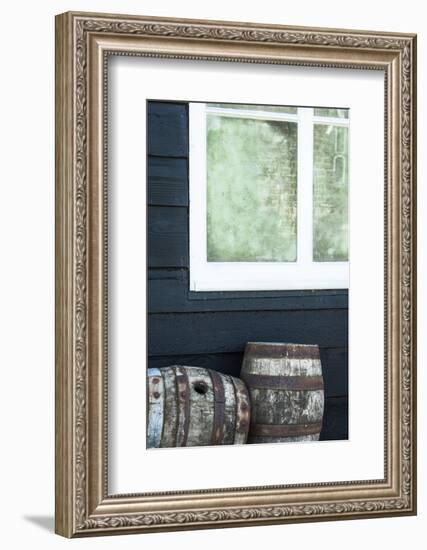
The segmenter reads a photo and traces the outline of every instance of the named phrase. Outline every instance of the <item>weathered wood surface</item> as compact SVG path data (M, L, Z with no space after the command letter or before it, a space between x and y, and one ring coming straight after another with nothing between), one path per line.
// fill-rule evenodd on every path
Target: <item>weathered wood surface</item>
M317 310L336 310L348 308L348 292L343 290L315 292L317 291L267 291L233 292L193 292L189 290L189 270L185 269L150 269L148 276L148 312L153 313L172 313L201 312L242 311L254 312L260 311Z
M172 447L241 444L246 442L249 428L250 416L250 406L247 388L241 380L206 369L176 365L159 369L148 369L147 386L148 390L147 409L147 447Z
M241 379L229 376L229 378L233 385L236 402L235 415L234 444L242 444L246 443L248 435L250 423L250 414L251 408L249 395L247 387Z
M148 326L148 352L150 356L210 353L226 353L241 352L248 341L295 341L308 344L314 341L323 347L347 347L348 334L347 329L348 315L346 310L318 310L310 312L297 310L284 312L276 311L231 312L167 314L151 314Z
M160 446L164 421L164 409L163 405L164 395L164 382L159 369L150 369L148 378L147 391L147 400L150 413L150 427L147 433L147 447L156 447Z
M148 102L148 129L147 133L149 137L148 142L148 154L152 156L183 157L188 157L188 103Z
M317 440L321 432L324 408L324 394L322 372L318 346L274 343L248 343L245 350L241 376L248 386L251 403L251 425L249 435L249 443L279 442Z
M348 414L347 381L347 351L341 348L337 349L321 349L321 357L322 369L325 386L325 405L323 425L320 440L348 440ZM210 354L149 357L149 367L161 368L171 364L184 364L217 370L235 377L239 377L243 359L243 353L235 353L231 354ZM174 422L166 424L168 425L175 426Z
M148 252L148 265L151 267L181 267L188 266L189 261L188 254L188 209L183 207L148 206Z
M174 369L166 366L159 371L164 381L165 391L165 395L163 403L164 416L163 431L159 443L155 447L171 447L176 446L178 425L177 388ZM147 416L148 426L149 426L147 432L150 433L150 421L151 417L149 413ZM149 386L150 373L150 369L148 372L148 384ZM151 438L148 437L148 443ZM150 447L150 446L147 442L147 446Z
M148 184L147 201L149 205L166 206L182 206L187 207L189 203L188 190L188 162L186 158L152 157L148 157L147 172L147 180Z

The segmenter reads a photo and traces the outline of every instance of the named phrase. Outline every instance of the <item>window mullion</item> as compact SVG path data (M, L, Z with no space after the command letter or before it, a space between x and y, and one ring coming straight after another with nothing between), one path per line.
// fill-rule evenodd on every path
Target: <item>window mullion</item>
M308 267L312 263L313 255L313 120L314 108L298 108L298 176L297 237L298 263Z

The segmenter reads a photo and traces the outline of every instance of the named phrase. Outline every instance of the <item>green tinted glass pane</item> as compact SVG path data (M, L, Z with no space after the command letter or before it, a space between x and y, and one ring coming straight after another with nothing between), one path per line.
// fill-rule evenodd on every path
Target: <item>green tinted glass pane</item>
M207 251L208 261L247 262L263 261L292 262L296 261L297 155L297 127L295 123L284 121L269 121L221 116L208 114L207 119Z
M228 103L224 104L220 103L216 104L212 103L207 105L210 107L222 108L243 110L256 111L270 112L274 113L297 114L297 107L285 106L279 106L257 105L235 104L230 104Z
M348 118L349 109L345 109L325 108L315 108L314 111L314 115L316 116L329 117L344 118Z
M319 124L314 126L314 176L313 199L314 204L313 213L313 257L315 261L348 261L348 128L330 125L323 125Z

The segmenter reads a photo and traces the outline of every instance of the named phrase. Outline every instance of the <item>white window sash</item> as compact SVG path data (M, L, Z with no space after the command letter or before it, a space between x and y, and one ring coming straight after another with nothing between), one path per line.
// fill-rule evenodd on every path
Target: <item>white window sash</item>
M349 262L313 262L313 124L326 124L348 126L350 120L327 117L315 117L313 108L298 108L298 114L247 110L241 109L237 110L208 106L203 103L189 103L189 161L190 201L189 205L190 291L201 291L304 290L309 289L343 289L349 287ZM268 120L286 120L298 123L298 167L297 190L297 262L207 262L207 183L206 116L207 112L230 116Z
M300 116L300 112L309 108L299 108L297 114L291 113L245 109L232 109L225 107L217 107L202 103L198 104L193 103L190 105L204 105L205 113L215 114L221 116L225 116L231 118L239 118L264 120L283 121L298 122ZM349 126L349 118L345 118L321 116L314 115L314 108L310 110L315 124L320 124L340 126Z
M312 263L313 229L313 109L309 108L298 109L297 152L298 157L297 166L297 262L301 265L303 269L309 269Z

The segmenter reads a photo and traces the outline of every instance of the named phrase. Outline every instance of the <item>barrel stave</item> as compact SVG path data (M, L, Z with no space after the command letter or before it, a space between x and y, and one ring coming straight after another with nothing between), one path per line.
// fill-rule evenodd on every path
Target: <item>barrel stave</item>
M223 380L225 391L225 415L226 419L224 427L224 440L223 444L226 445L234 444L235 440L238 418L238 405L239 405L234 383L232 377L227 375L223 375Z
M177 408L178 412L177 429L176 441L175 446L179 447L187 445L188 430L190 421L190 388L186 369L182 367L177 367L175 370L175 375L177 390Z
M250 418L251 410L248 390L245 384L241 379L230 377L234 387L236 403L236 418L234 438L233 443L236 444L242 444L246 443L247 439L250 422Z
M164 367L161 371L165 389L164 416L163 430L160 445L160 447L172 447L176 446L178 422L177 390L176 378L174 369L170 367Z
M277 390L273 391L264 389L251 388L251 399L258 405L252 409L252 423L269 424L283 424L316 423L321 419L323 414L324 398L323 390L309 391L289 391Z
M163 377L158 369L150 369L148 378L147 391L147 399L149 414L147 414L147 445L150 447L159 447L162 437L162 431L164 423L164 401L165 395Z
M204 369L195 367L186 370L189 382L190 392L189 398L190 402L190 420L188 426L188 430L186 446L205 446L211 444L211 436L213 428L213 417L212 412L214 404L214 394L211 379L209 373Z

